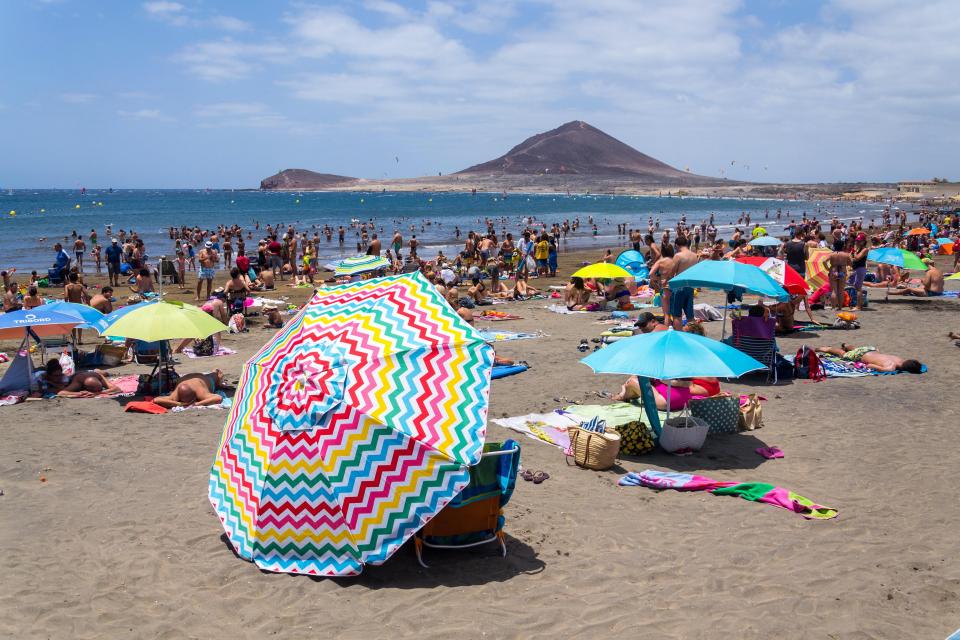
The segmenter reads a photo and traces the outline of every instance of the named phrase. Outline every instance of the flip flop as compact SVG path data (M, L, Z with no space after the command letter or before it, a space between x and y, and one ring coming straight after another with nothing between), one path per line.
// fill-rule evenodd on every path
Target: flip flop
M523 480L528 481L533 481L535 476L534 472L528 469L523 471L520 475Z
M533 474L532 481L536 484L540 484L550 478L549 474L543 471L538 471Z

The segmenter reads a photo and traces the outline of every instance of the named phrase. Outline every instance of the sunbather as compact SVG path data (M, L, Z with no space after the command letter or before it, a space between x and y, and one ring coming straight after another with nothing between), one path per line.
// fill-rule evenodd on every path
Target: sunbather
M842 342L840 347L826 346L815 347L817 352L826 353L837 356L847 361L863 363L873 370L883 372L904 371L912 373L922 373L922 365L917 359L906 359L893 355L880 353L874 346L853 347Z
M945 278L943 272L936 267L932 259L926 258L922 261L928 265L928 269L924 274L920 287L914 287L908 286L889 291L890 295L911 295L921 297L937 297L943 295Z
M102 393L117 393L122 390L110 382L101 370L76 372L72 377L64 375L62 367L57 359L50 359L45 368L45 379L48 386L51 390L56 391L58 396L68 398L86 398L93 397Z
M678 411L685 407L689 400L704 397L709 397L720 393L720 384L715 378L693 378L667 381L651 380L656 405L658 410L667 410L667 395L670 399L670 411ZM631 376L625 383L618 394L611 398L616 401L629 401L641 397L638 376Z
M155 403L166 408L197 406L211 406L221 404L224 398L215 391L223 385L223 374L219 368L210 373L196 373L186 375L180 378L172 392L168 395L154 398Z
M583 278L573 277L566 288L565 295L565 301L568 310L582 310L590 303L591 292L585 286Z

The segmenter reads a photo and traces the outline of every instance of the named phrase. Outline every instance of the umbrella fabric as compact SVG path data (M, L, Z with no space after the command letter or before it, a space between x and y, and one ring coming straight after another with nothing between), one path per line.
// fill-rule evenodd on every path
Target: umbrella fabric
M157 298L153 298L153 299L117 308L110 313L104 316L104 321L106 326L110 325L118 319L131 312L146 306L158 303L161 299Z
M421 273L417 272L324 288L245 366L210 475L208 495L236 552L265 570L333 576L359 574L364 564L381 564L469 483L469 467L480 460L484 439L493 350L445 301Z
M386 258L378 256L368 255L363 255L345 259L336 266L335 275L353 275L384 268L389 267L390 263Z
M573 273L571 277L589 278L608 279L633 277L631 273L621 266L610 263L596 263L582 268Z
M868 260L879 263L891 265L907 269L927 270L927 267L917 255L912 252L893 247L870 250L867 256Z
M630 272L631 276L638 280L647 279L649 276L649 269L646 264L644 256L638 251L632 249L621 252L615 260L615 264Z
M683 331L669 330L642 334L618 341L580 360L598 373L635 375L663 380L698 377L738 377L748 372L766 368L763 364L742 352L719 341Z
M957 272L946 278L944 279L947 280L960 280L960 272Z
M765 235L756 238L749 243L752 246L759 247L778 246L783 243L775 237Z
M954 244L954 240L951 238L937 238L936 240L937 244L943 246L943 245L947 245Z
M126 312L108 324L101 332L106 335L152 342L177 339L196 338L203 338L221 331L227 331L228 327L199 308L191 305L173 301L161 301L154 303L148 303Z
M82 329L95 329L100 332L106 325L105 316L100 311L88 305L81 304L62 301L54 301L44 305L44 310L49 311L53 311L77 318L81 323L75 328Z
M828 282L829 278L828 269L826 265L831 252L829 249L815 248L811 248L806 263L806 281L812 290L818 289Z
M930 235L930 230L926 228L922 227L917 227L910 230L907 235L911 236L924 235Z
M39 337L68 334L82 322L77 316L45 309L46 305L41 306L28 310L22 310L0 314L0 339L23 339L27 329L32 330Z
M749 257L739 257L736 261L746 264L750 264L759 268L776 280L790 295L804 295L809 289L808 284L798 272L781 260L777 258Z
M706 260L694 265L669 281L670 288L674 290L685 287L703 288L730 291L735 289L784 301L789 300L789 295L783 287L763 271L755 266L734 261L724 261Z

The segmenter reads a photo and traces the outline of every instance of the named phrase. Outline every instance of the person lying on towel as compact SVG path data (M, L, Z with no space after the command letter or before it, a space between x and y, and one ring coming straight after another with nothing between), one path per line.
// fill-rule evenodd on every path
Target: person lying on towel
M654 397L657 409L663 411L667 410L667 399L669 395L669 411L681 411L690 400L713 396L720 393L720 385L716 378L693 378L664 381L658 380L651 380ZM642 397L637 376L631 376L625 383L618 394L612 397L613 400L626 402Z
M815 347L815 351L830 354L841 358L846 361L863 363L873 370L883 372L903 371L918 374L923 372L923 366L917 359L906 359L893 355L880 353L874 346L853 347L842 342L840 347L826 346Z
M77 372L71 377L64 374L58 359L50 359L45 367L46 373L45 379L49 389L57 391L57 396L67 398L88 398L103 394L120 393L121 389L110 382L102 371L98 370Z
M197 406L212 406L221 404L224 398L215 391L223 386L223 373L219 368L210 373L195 373L186 375L180 378L174 390L168 395L154 398L156 404L165 408Z

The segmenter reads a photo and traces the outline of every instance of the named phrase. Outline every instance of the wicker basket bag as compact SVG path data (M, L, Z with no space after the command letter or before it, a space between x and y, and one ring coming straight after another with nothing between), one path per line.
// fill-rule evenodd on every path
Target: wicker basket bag
M578 427L572 427L567 430L571 442L569 456L574 458L575 463L582 468L597 470L606 470L613 466L620 449L620 434L610 431L601 433L583 430Z

